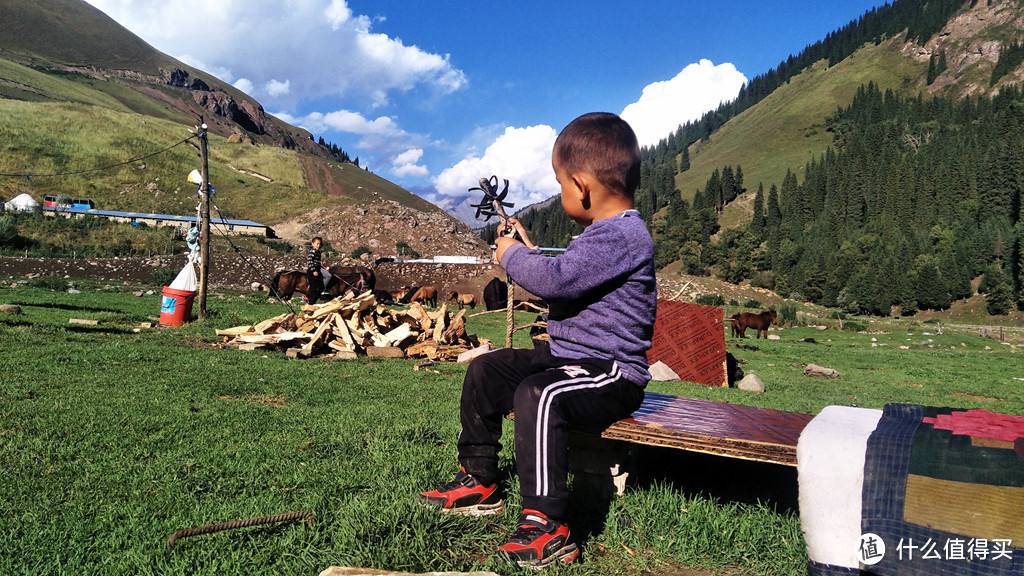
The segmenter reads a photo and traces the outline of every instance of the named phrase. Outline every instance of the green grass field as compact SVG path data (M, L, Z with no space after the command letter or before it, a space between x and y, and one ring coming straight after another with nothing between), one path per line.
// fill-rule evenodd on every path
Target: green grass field
M159 315L159 295L133 297L138 288L79 282L80 294L23 285L12 289L10 279L0 289L0 303L20 305L21 314L0 314L0 563L1 574L317 574L332 564L418 572L483 569L516 573L487 559L513 530L520 503L510 445L502 454L502 468L512 482L506 513L482 519L443 516L415 505L412 494L448 481L456 470L457 407L465 364L437 364L434 372L413 369L419 360L288 359L283 353L221 348L213 330L259 321L281 313L283 308L251 293L214 293L209 301L210 319L176 328L137 328ZM796 506L795 469L654 449L637 452L639 470L628 493L606 504L577 486L570 504L573 530L584 543L584 562L555 572L594 575L671 574L685 567L734 574L804 574L806 560ZM813 413L830 403L878 408L890 401L983 408L1024 415L1023 370L1015 348L947 328L938 336L933 324L905 322L885 333L867 334L789 327L778 341L727 339L728 348L769 387L763 396L678 382L651 384L650 390ZM168 552L166 538L179 529L298 510L310 511L317 519L312 529L297 521L183 538ZM504 342L504 314L472 317L469 332ZM838 380L811 380L800 373L807 362L835 368L844 376ZM98 325L72 324L71 318L98 320ZM524 330L515 344L527 345Z

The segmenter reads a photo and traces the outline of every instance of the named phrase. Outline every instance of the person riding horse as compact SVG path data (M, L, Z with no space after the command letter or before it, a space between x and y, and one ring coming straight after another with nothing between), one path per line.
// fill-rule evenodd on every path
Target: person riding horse
M311 248L307 255L307 262L306 271L309 287L308 294L316 295L320 295L323 291L325 287L321 270L322 266L321 260L322 256L320 249L322 244L322 238L316 235L311 242ZM312 297L307 297L307 301Z

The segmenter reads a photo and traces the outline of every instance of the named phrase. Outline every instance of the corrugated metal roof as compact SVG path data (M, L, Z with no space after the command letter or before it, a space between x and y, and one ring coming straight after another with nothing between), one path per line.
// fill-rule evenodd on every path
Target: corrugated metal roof
M77 214L92 215L106 217L135 218L144 218L151 219L193 223L197 221L197 216L187 216L153 213L131 212L108 210L65 207L59 207L55 208L45 208L45 210L55 212ZM211 223L218 223L230 225L235 225L261 227L267 228L268 226L249 220L239 219L222 219L211 217Z

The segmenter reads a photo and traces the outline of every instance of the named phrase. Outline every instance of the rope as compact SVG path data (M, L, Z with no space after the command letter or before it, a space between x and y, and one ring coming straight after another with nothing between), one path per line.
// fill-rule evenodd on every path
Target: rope
M315 517L310 513L304 510L276 515L252 518L224 523L214 524L193 528L180 530L172 534L167 541L167 549L172 550L177 539L200 534L206 534L224 530L280 522L302 518L306 518L309 528L315 524Z
M507 274L507 307L506 318L507 322L506 343L507 348L512 348L512 339L514 331L514 282Z
M76 171L63 172L43 174L21 173L0 173L0 176L7 177L23 177L30 181L32 177L54 177L76 175L99 171L108 170L150 158L168 151L196 137L194 134L174 144L156 152L147 155L106 166Z

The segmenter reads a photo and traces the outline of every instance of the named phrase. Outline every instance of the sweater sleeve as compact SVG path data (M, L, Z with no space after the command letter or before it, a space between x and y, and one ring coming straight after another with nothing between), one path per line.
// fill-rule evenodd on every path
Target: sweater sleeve
M630 254L630 243L616 227L592 225L585 233L572 241L565 252L553 259L530 250L524 245L513 245L506 250L500 263L513 280L529 292L541 298L554 301L578 299L592 290L607 283L613 279L629 273L635 265L634 259Z

